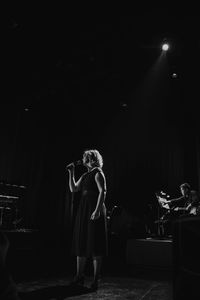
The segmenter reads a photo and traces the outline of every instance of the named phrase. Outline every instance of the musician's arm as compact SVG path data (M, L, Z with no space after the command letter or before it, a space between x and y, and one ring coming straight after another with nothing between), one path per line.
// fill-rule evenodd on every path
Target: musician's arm
M184 196L181 196L181 197L168 200L167 203L171 204L172 203L173 204L180 201L184 199Z
M192 204L190 204L186 207L177 207L173 210L178 211L189 211L192 206Z

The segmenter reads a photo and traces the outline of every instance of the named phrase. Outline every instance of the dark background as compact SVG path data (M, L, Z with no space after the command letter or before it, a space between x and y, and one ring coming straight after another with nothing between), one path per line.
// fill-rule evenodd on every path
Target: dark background
M194 189L199 190L200 182L199 95L199 45L199 14L164 9L134 10L132 14L118 14L86 13L78 13L74 10L66 9L58 6L49 10L35 8L15 9L5 13L4 32L1 43L3 51L1 71L2 75L1 116L0 181L6 183L24 185L26 189L23 205L23 220L25 228L37 228L51 234L68 231L70 212L70 194L68 186L68 175L65 169L66 164L81 158L84 150L88 148L97 148L103 156L108 188L106 203L109 210L115 205L123 206L131 215L142 219L147 212L150 204L155 202L155 190L164 189L173 197L179 196L179 185L184 182L189 182ZM161 44L165 38L172 45L168 53L162 54ZM84 170L78 166L76 176L80 175ZM177 72L177 78L171 75Z

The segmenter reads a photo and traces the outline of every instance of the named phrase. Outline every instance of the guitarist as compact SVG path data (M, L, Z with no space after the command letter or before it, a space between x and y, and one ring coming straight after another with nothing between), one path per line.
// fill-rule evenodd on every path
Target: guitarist
M183 216L190 215L198 215L200 212L200 201L198 193L196 191L192 190L191 189L190 185L188 183L184 183L180 185L180 189L182 196L178 198L172 199L167 201L169 205L174 207L173 210L180 213L180 215L185 215Z

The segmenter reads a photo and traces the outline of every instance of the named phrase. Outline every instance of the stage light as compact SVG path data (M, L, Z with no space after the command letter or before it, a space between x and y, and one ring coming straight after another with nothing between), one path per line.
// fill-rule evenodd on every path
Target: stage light
M169 48L169 44L165 43L162 45L162 50L165 51L167 51Z
M177 73L172 73L171 77L175 79L176 77L177 79Z

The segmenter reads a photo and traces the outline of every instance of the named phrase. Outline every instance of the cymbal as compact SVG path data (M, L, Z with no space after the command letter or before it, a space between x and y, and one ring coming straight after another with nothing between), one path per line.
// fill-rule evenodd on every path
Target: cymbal
M11 209L10 207L6 207L2 206L2 208L0 205L0 210L3 210L1 209L5 210L4 209L8 210L12 210Z
M13 199L17 199L20 197L15 196L5 195L1 195L0 193L0 198Z

